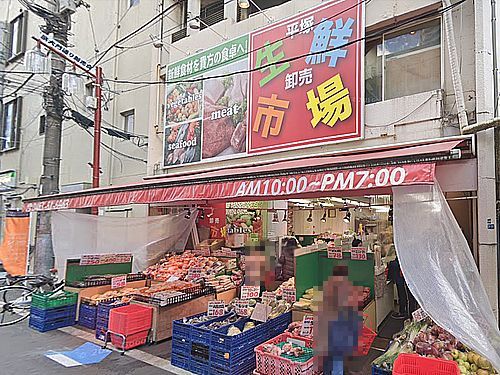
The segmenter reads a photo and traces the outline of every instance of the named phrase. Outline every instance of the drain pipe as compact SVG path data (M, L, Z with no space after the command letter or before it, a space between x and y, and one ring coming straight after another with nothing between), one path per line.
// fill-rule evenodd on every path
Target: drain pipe
M497 30L496 23L497 19L496 18L496 0L491 0L491 9L492 15L491 19L492 29L492 35L493 67L493 73L494 95L494 117L496 118L498 115L498 69L497 46L497 41L496 34Z
M448 50L449 60L451 71L451 75L453 86L456 103L457 105L459 126L461 134L464 127L468 125L468 121L466 111L461 77L459 67L458 56L456 47L455 34L453 26L452 14L451 9L443 13L445 29L446 31L446 43ZM443 7L451 7L451 0L442 0Z

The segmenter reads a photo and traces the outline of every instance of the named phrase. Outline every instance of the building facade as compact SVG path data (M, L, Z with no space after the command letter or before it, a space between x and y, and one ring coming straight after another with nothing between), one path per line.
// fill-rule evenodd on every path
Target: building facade
M307 11L315 6L334 2L314 0L252 0L244 8L239 0L91 0L89 9L81 5L72 16L71 43L75 52L93 62L110 48L100 61L106 77L104 86L106 108L103 126L124 131L134 136L129 140L103 135L101 185L117 185L188 173L192 174L234 167L247 167L268 161L293 160L315 155L337 155L347 152L459 137L465 121L472 124L491 120L496 114L496 94L494 57L497 51L492 38L494 24L491 5L488 1L377 0L363 1L366 28L359 42L363 44L364 64L362 71L362 135L346 142L324 142L299 148L284 148L271 153L258 153L212 159L204 162L187 163L175 144L171 150L165 150L166 131L172 136L173 128L165 125L170 90L162 81L175 82L175 76L170 76L168 67L262 28L269 28L287 18ZM22 69L22 51L35 46L29 36L38 34L42 19L26 12L17 0L0 3L0 14L4 14L9 36L3 90L4 122L1 135L3 151L0 157L0 171L16 171L16 188L38 186L41 169L43 114L41 90L48 77L37 75L12 96L13 91L23 83L25 75L9 72ZM498 305L497 240L495 226L495 174L494 132L490 129L473 137L474 162L471 186L455 180L457 191L466 191L454 205L472 249L495 313ZM61 191L90 182L91 171L92 139L82 127L65 120L62 146ZM88 80L80 92L66 97L67 106L91 118L93 113L85 108L85 97L93 95ZM134 209L133 214L143 215L146 208ZM27 190L25 196L36 195L36 190ZM220 111L220 118L230 114ZM301 119L289 121L299 125Z

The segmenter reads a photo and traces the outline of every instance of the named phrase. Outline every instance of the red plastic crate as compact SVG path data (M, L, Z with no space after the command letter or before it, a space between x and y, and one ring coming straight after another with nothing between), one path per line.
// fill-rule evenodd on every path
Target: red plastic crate
M377 335L374 331L364 325L363 325L361 333L359 336L358 341L358 347L354 354L356 356L366 356L368 353L374 340Z
M129 305L113 309L110 312L108 329L113 332L125 335L126 336L151 329L153 308L135 304L131 304Z
M460 371L457 364L453 361L451 361L433 358L423 357L413 354L400 354L397 358L394 364L393 375L460 375Z
M128 350L145 344L147 340L149 332L149 329L144 331L139 332L129 335L125 336L125 347L123 347L123 339L121 336L111 333L110 332L111 340L112 344L118 349L124 350Z
M266 344L277 344L282 342L286 342L288 338L293 338L305 342L305 346L308 348L313 348L313 341L309 339L301 337L300 339L295 336L295 337L288 333L284 333L260 345L255 348L256 358L256 369L254 374L297 375L312 375L317 374L314 364L314 357L305 362L296 362L289 359L274 355L263 351L263 346Z

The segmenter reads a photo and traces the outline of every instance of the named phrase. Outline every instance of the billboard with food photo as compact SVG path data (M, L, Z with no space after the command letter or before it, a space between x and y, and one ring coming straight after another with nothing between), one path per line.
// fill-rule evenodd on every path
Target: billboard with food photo
M357 0L337 0L327 2L315 7L169 65L167 71L164 167L275 152L330 143L360 139L363 135L364 3Z

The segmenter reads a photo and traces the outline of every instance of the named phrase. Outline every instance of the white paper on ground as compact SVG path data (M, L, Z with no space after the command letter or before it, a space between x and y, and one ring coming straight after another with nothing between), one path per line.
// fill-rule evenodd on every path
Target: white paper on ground
M45 356L50 359L66 367L73 367L82 365L81 363L74 360L60 353L47 353Z

